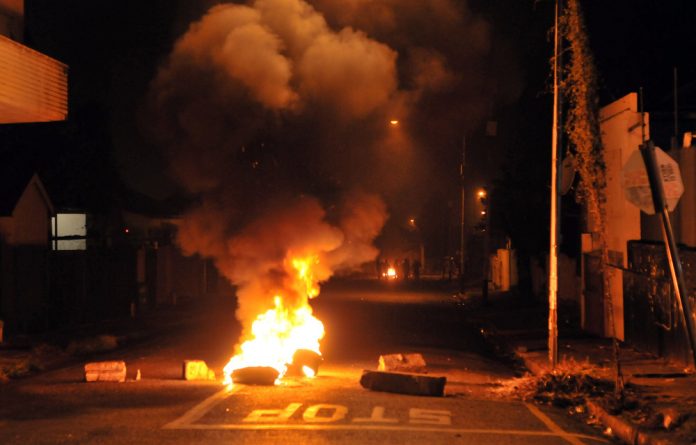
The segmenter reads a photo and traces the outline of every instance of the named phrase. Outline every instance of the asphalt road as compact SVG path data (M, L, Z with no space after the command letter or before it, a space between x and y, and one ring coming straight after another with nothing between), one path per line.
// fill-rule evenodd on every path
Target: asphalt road
M509 366L494 359L474 327L466 323L466 314L445 288L389 285L372 282L347 282L325 286L315 304L315 313L324 323L328 334L322 344L325 361L315 379L289 378L274 387L237 385L230 390L222 387L221 382L185 382L180 379L182 362L186 359L203 359L220 374L239 333L231 301L221 301L180 313L181 321L177 328L130 347L91 358L97 360L119 359L128 362L128 383L83 383L82 363L0 386L0 444L190 444L271 444L282 443L317 444L570 444L607 442L598 431L567 417L562 411L528 404L500 392L501 384L514 376ZM446 397L424 397L368 391L358 384L363 369L376 369L380 353L419 352L427 359L429 375L447 376ZM143 379L133 380L139 369Z

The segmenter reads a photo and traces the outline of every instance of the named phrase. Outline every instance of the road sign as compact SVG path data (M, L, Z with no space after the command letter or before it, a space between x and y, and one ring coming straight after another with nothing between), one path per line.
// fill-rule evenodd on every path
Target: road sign
M647 172L640 150L635 150L622 169L623 177L622 183L628 201L638 207L647 214L655 214L654 206ZM683 193L684 189L679 167L676 161L658 147L655 147L655 155L663 185L666 202L669 211L673 211Z
M561 183L559 192L563 195L567 194L570 190L575 179L576 174L576 170L575 157L571 154L567 154L562 161L560 174L561 178Z

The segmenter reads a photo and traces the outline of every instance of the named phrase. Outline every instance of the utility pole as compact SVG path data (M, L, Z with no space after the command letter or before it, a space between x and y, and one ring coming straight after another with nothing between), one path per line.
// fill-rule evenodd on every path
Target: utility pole
M489 264L490 224L490 217L488 201L488 192L485 187L478 193L482 204L483 233L482 246L483 260L482 267L482 299L484 304L488 304Z
M678 71L676 65L673 69L673 94L674 108L673 112L674 116L674 133L670 149L675 149L679 147L679 134L678 111Z
M460 169L460 182L461 196L460 219L460 244L459 267L459 276L460 292L463 293L465 289L464 276L465 248L465 179L464 175L466 156L466 136L462 136L462 145Z
M549 362L553 370L558 363L558 335L557 312L558 268L558 244L559 230L558 226L559 214L559 175L560 159L559 155L560 117L559 83L560 72L561 36L559 31L561 7L562 0L557 0L555 10L553 72L553 84L554 88L553 101L552 146L551 168L550 227L549 270L549 312L548 321L549 335L548 340Z

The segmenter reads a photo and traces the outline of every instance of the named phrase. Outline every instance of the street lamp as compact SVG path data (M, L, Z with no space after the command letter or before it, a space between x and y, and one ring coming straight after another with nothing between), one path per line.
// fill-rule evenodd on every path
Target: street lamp
M488 254L489 248L490 227L490 223L488 215L488 200L486 188L480 188L477 192L477 196L482 207L480 211L481 218L481 222L480 222L483 234L483 242L482 249L483 253L482 284L482 298L484 302L487 302L488 294L488 284L489 262Z

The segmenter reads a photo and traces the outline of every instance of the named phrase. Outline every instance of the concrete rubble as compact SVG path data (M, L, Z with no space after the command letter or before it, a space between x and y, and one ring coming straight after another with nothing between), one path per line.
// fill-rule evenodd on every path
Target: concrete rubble
M85 381L88 382L126 382L126 363L123 361L103 361L101 362L92 362L84 365Z
M182 367L182 378L187 381L202 380L215 380L215 372L211 369L209 369L205 361L199 360L184 360Z
M426 371L427 365L422 355L418 353L408 353L406 354L399 353L395 354L383 355L379 356L378 371L407 372L422 373Z

